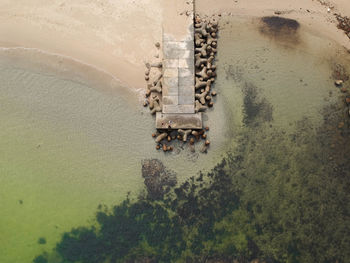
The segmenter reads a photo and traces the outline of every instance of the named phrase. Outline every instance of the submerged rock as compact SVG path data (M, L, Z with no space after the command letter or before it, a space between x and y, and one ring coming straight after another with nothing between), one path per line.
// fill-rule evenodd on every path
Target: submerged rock
M38 244L42 244L40 245L46 244L46 239L44 237L40 237L38 240Z
M160 142L168 136L169 135L165 132L163 133L161 133L161 134L157 136L156 141L158 144Z
M164 194L168 193L171 187L175 186L177 182L176 175L173 171L167 169L161 161L157 159L147 159L142 161L142 176L144 179L144 183L147 189L148 197L153 200L158 200L163 198ZM173 149L168 149L171 150Z
M345 100L346 104L349 105L350 105L350 97L346 97Z

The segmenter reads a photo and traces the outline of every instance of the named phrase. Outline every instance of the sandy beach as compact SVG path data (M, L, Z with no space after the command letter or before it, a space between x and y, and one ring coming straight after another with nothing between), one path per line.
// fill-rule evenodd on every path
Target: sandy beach
M20 1L16 2L4 0L0 2L0 36L0 47L15 47L36 48L48 53L58 54L71 58L84 64L91 65L108 73L120 79L122 83L135 88L141 88L143 77L144 61L149 60L155 55L149 51L154 51L154 43L161 40L162 9L160 0L149 0L133 1L129 0L117 1L101 1L85 0L72 2L68 1L44 1L40 0Z
M174 15L170 16L169 12L173 14L174 5L170 1L152 0L145 0L135 1L131 0L109 1L81 0L72 2L66 1L54 1L32 0L20 1L0 0L0 46L10 48L14 47L33 48L58 55L69 57L86 65L90 65L119 79L124 86L136 89L144 89L144 83L143 74L145 62L154 60L158 51L153 45L157 42L161 42L163 27L171 24L181 32L181 25L174 22ZM305 27L320 33L350 49L350 42L347 36L341 30L337 29L334 13L339 13L345 16L350 14L350 6L346 0L328 1L295 0L291 1L268 0L258 1L231 1L223 0L215 1L215 6L208 0L197 0L195 4L196 12L207 15L222 15L258 17L272 15L277 11L284 17L296 19ZM180 5L175 7L178 15L184 15L186 8Z

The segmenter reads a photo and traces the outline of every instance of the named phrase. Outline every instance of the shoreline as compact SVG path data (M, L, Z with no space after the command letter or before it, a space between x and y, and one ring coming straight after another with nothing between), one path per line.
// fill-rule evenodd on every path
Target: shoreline
M161 40L161 29L162 15L159 0L152 0L152 6L149 0L144 0L134 5L132 0L123 0L122 4L110 2L106 3L100 3L90 0L81 0L74 3L65 2L47 3L40 0L30 0L23 3L16 3L12 1L2 0L0 4L0 9L5 11L0 13L0 46L5 48L20 47L41 50L45 52L71 58L109 73L131 88L141 89L143 82L144 60L149 60L153 55L151 51L155 42Z
M120 4L111 2L105 3L96 3L91 0L81 0L73 4L59 3L44 3L40 0L28 0L24 5L7 0L1 0L0 7L6 12L0 12L0 47L5 48L18 48L43 50L42 52L67 58L105 73L116 79L120 80L120 84L126 88L136 90L140 94L145 90L144 77L144 62L153 60L157 53L154 48L154 43L161 42L163 25L169 22L165 21L171 11L171 5L158 0L143 0L136 3L131 0L125 0ZM281 12L280 16L297 20L306 30L311 30L336 42L350 51L350 40L337 26L336 19L333 13L339 13L344 16L350 16L350 5L344 0L333 1L323 5L318 1L311 1L295 0L293 4L283 3L277 0L269 1L265 0L258 3L242 3L237 1L230 3L224 0L217 0L214 9L209 0L195 0L196 13L209 16L243 16L252 18L273 15L277 12ZM328 12L329 5L332 9ZM184 7L179 7L176 12ZM121 24L122 28L116 28Z
M13 47L7 48L0 47L0 56L2 59L2 63L10 65L14 68L21 68L39 75L58 77L73 82L81 84L111 96L116 96L123 97L126 102L130 105L134 105L140 102L143 95L143 90L127 88L127 84L116 78L116 76L105 70L79 60L59 54L47 52L36 48Z

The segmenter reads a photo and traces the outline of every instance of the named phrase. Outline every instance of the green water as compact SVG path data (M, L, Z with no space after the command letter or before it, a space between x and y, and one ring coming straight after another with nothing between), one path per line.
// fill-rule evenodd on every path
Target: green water
M30 54L30 59L41 60L35 64L23 63L19 55L28 58L28 52L6 50L0 63L0 112L1 118L0 141L1 196L0 211L2 211L0 222L0 246L3 252L0 256L0 262L28 262L43 249L53 247L62 233L77 225L86 224L93 215L99 204L115 204L124 199L129 191L135 197L143 187L143 180L141 176L141 161L145 158L159 158L170 168L177 172L179 182L201 170L210 169L219 161L223 145L223 139L213 144L212 150L208 155L191 154L185 145L184 150L165 155L155 150L155 143L151 136L154 131L154 119L142 105L138 94L111 82L110 78L98 72L94 75L99 81L81 78L71 73L71 61L65 61L61 58ZM46 237L47 245L37 245L38 237ZM84 69L77 68L77 75L81 71L84 76ZM49 69L45 69L45 63L49 64Z
M129 91L109 76L85 66L77 65L68 59L41 54L30 50L2 51L0 63L0 114L1 118L0 141L0 215L0 263L30 262L36 254L52 249L63 233L75 226L86 225L92 219L98 205L102 203L109 205L119 203L130 190L135 197L144 185L140 174L142 158L159 158L169 168L176 171L180 182L202 170L207 171L220 161L223 154L236 146L235 135L243 125L243 100L246 87L254 87L259 96L266 98L272 110L268 117L273 119L271 125L287 129L306 116L317 125L322 119L321 111L324 105L338 98L331 79L333 61L339 58L334 50L339 48L333 43L312 33L301 30L302 43L296 46L280 43L261 35L254 24L242 19L222 20L218 57L218 77L215 87L218 92L214 109L204 114L205 125L209 125L212 144L208 154L192 154L185 145L183 150L166 155L155 150L155 145L150 135L153 131L154 120L142 106L139 93ZM48 243L40 246L37 242L40 237L45 237Z

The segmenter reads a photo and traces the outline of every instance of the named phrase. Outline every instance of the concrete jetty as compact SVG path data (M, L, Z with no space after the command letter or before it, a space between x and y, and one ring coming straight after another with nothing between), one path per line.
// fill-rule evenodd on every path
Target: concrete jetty
M176 0L169 7L169 16L166 17L163 27L163 39L162 43L163 53L162 112L157 112L156 117L156 129L202 129L202 112L195 113L195 92L194 88L195 82L194 53L194 27L193 23L194 7L193 2L182 0Z

